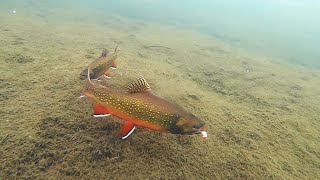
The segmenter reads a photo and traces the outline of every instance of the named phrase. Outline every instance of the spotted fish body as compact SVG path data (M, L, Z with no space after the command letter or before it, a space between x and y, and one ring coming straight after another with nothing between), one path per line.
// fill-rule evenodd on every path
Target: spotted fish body
M186 111L180 107L152 94L150 91L150 87L144 78L139 78L128 86L127 91L121 91L117 90L87 81L84 91L85 96L89 98L99 109L103 109L103 113L111 114L134 124L138 126L158 131L169 132L175 134L198 134L206 130L206 126L204 122L192 114Z
M92 79L96 79L101 76L104 75L105 75L108 77L110 77L110 73L107 71L111 68L116 68L116 64L115 60L117 59L117 45L114 52L110 54L108 51L109 50L104 49L101 54L100 57L95 60L86 68L84 69L80 75L80 79L84 80L85 78L86 80L88 72L88 68L90 65L90 78Z

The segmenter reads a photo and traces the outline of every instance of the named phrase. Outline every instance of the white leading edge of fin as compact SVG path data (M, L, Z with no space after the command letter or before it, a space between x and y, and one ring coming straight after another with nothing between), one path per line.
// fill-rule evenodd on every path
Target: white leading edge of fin
M92 116L96 118L101 117L106 117L110 115L111 114L101 114L97 115L94 115Z
M106 75L102 75L105 77L110 79L111 77Z
M131 132L127 133L128 134L122 137L123 140L130 136L134 131L136 127L134 125L133 128L129 131Z
M83 98L87 96L83 95L82 93L79 97L79 98Z

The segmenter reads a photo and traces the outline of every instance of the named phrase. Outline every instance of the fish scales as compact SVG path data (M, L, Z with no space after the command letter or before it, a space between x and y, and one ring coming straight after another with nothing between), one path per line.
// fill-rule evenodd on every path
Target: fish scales
M157 100L157 96L153 97L144 96L144 100L138 97L141 97L141 95L137 94L120 93L115 91L106 91L104 87L101 91L91 92L94 94L95 100L98 104L105 104L107 108L111 113L121 111L124 116L129 116L132 118L141 120L154 125L159 125L164 127L169 128L173 122L177 119L177 115L170 112L168 112L168 108L161 106L161 102L157 105L153 102L145 101L149 99ZM138 120L134 121L138 124L140 124ZM119 115L121 119L121 115ZM163 128L158 128L161 129Z
M82 71L79 78L83 80L87 78L88 71L88 67L90 66L90 78L95 79L103 75L110 76L110 74L108 71L111 67L116 68L116 64L115 62L117 58L117 46L114 51L113 53L109 53L108 50L104 49L101 54L100 57L95 60L91 63L90 62L89 66Z
M87 71L85 69L81 75L81 77L85 79L84 94L87 98L93 102L94 106L94 117L103 117L111 114L120 118L126 121L122 126L122 139L127 138L134 130L136 126L138 126L154 130L173 133L174 134L185 134L189 135L196 134L202 134L203 137L207 137L207 131L206 133L207 124L191 113L186 111L182 108L159 97L154 95L150 92L151 88L145 79L141 77L134 81L127 87L126 91L120 91L91 82L91 72L93 72L93 77L96 78L104 73L106 75L107 71L110 67L106 63L111 62L109 58L106 58L107 53L105 50L99 58L88 66ZM116 48L115 50L114 56L116 59ZM86 79L84 75L84 73L87 73ZM100 65L101 62L104 65Z

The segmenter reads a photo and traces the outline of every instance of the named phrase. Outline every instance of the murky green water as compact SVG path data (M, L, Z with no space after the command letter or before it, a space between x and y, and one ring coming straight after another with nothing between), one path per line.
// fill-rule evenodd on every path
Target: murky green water
M120 1L27 1L0 1L0 10L0 118L0 179L208 179L319 179L320 150L319 131L320 81L318 44L320 28L318 21L320 4L316 1L283 0L279 1L166 1L149 0L139 1L132 0ZM92 117L92 104L84 99L79 99L83 82L78 78L81 71L91 62L100 56L102 49L113 50L119 43L118 68L111 71L112 79L102 78L100 84L117 89L125 89L126 85L138 77L146 78L154 94L183 107L205 121L209 126L207 140L197 136L181 136L139 128L124 142L119 135L123 121L113 116L98 119Z

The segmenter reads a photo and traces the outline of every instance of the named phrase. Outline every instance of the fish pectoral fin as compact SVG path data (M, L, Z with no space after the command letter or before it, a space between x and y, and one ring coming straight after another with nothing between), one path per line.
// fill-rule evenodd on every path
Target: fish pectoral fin
M94 110L93 115L95 117L105 117L110 115L109 111L104 106L97 104L95 104L93 108L93 112Z
M117 64L114 60L111 66L112 69L117 69Z
M150 86L146 80L142 77L139 77L139 78L132 82L127 86L127 91L130 93L140 93L149 92L151 90Z
M129 121L125 122L122 126L122 132L121 130L122 139L125 139L131 135L134 131L136 127L135 127L134 123L133 123Z
M106 70L103 74L105 77L110 78L111 78L111 73L107 71Z

